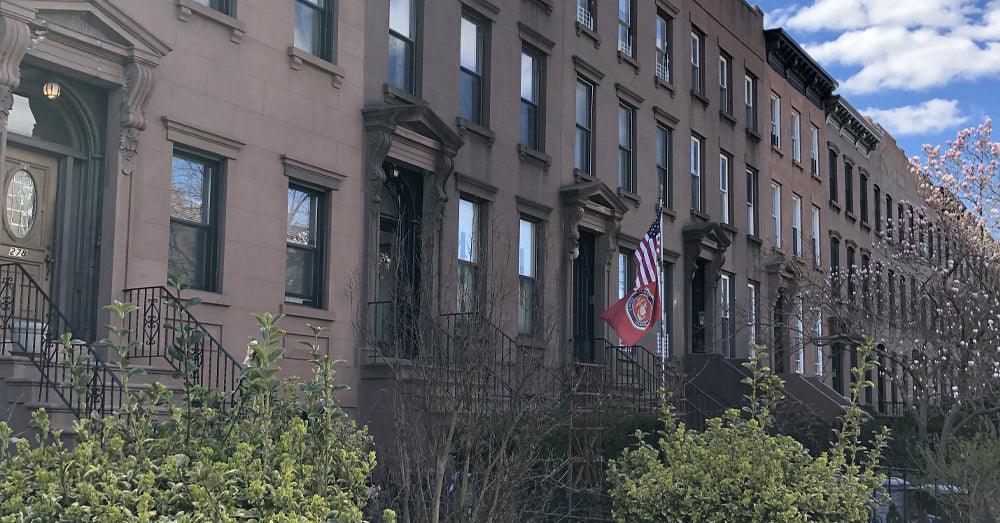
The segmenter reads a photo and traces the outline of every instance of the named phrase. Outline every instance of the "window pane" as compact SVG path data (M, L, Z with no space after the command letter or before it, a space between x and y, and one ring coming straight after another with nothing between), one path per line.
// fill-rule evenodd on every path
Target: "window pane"
M480 41L479 33L480 27L476 23L464 18L461 19L460 42L460 66L477 73L480 72L480 59L479 55Z
M590 86L583 82L578 81L577 85L576 100L576 123L588 128L590 127L590 109L591 105L590 98Z
M521 143L535 149L539 148L537 133L537 108L529 103L521 102Z
M209 167L204 163L186 158L174 156L170 187L170 217L197 223L208 223L209 202L204 201L207 196L206 180Z
M285 285L286 295L291 296L307 297L315 294L314 290L315 260L316 254L312 251L288 247L286 253Z
M619 140L619 145L626 148L631 148L631 110L627 107L623 106L619 106L618 130Z
M458 259L474 263L478 261L478 256L476 243L478 239L476 234L477 220L477 204L462 198L459 202L459 220L458 243Z
M535 223L523 219L519 221L519 243L518 254L519 276L535 277L535 264Z
M412 0L390 0L389 5L389 28L403 36L408 38L412 38L411 29L412 31Z
M315 245L316 241L315 201L315 197L309 193L293 188L288 188L287 230L287 242L310 246Z
M521 98L530 102L537 103L537 96L535 82L536 59L532 56L526 53L521 53Z
M176 277L189 286L196 289L207 289L206 258L207 260L207 231L202 228L171 222L170 227L168 257L168 274Z
M462 70L460 72L460 94L459 115L466 119L477 123L481 123L481 78Z
M294 41L295 47L314 55L321 56L324 54L323 43L323 34L322 11L314 7L305 4L300 1L295 2L295 18Z
M575 166L579 170L588 171L589 169L589 153L590 149L589 132L583 129L578 128L576 129L575 152L576 161Z
M518 331L521 334L530 335L534 334L536 303L536 282L533 278L521 277L519 281Z
M412 77L411 73L412 65L412 47L410 42L390 34L389 41L389 69L388 80L391 85L404 90L408 92L412 92Z

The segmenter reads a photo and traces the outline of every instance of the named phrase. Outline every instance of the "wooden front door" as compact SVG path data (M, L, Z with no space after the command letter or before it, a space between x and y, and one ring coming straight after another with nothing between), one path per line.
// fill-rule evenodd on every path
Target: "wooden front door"
M52 276L54 223L58 162L55 158L8 146L3 170L2 191L0 198L2 221L0 236L0 263L19 262L47 293Z

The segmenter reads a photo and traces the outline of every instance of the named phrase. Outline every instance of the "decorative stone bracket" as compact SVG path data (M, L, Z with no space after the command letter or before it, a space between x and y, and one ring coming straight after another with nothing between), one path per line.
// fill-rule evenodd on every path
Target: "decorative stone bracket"
M30 31L28 25L22 21L5 16L0 16L0 166L2 166L5 157L7 124L10 112L13 106L13 91L20 84L20 63L27 51L30 40Z
M125 65L124 74L121 120L121 142L120 146L121 166L122 175L130 175L134 170L134 161L139 153L139 140L140 132L146 129L147 120L145 109L153 92L155 85L155 75L151 66L134 61Z

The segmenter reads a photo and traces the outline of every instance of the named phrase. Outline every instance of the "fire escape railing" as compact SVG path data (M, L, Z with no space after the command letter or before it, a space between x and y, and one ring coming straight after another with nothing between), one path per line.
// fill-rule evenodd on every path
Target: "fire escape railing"
M2 334L0 353L20 352L25 354L42 375L37 397L39 402L50 402L54 394L78 418L95 414L102 416L115 412L124 402L124 387L117 375L90 343L75 346L73 350L83 357L73 358L61 344L62 335L78 332L39 284L20 263L0 263L0 330ZM81 394L71 382L72 373L70 363L75 359L82 365L83 376L88 376L86 392Z
M137 313L129 316L127 325L129 342L135 342L135 346L130 355L131 360L145 360L152 366L154 359L163 359L175 370L180 370L180 363L170 354L170 349L178 339L177 327L185 327L203 333L193 348L197 358L197 368L194 375L194 382L210 392L219 392L224 396L225 404L231 406L239 392L243 367L204 326L194 317L173 292L162 286L153 286L124 289L124 300L138 306Z

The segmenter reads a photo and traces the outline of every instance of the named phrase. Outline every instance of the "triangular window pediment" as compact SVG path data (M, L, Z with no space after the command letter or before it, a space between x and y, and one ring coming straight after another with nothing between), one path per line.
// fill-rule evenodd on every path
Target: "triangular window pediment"
M36 29L46 34L45 39L70 43L75 47L91 50L101 54L110 53L116 55L123 61L127 58L137 58L147 62L154 63L171 51L170 47L151 31L138 22L124 11L107 0L57 0L46 2L43 7L36 10L32 24Z

